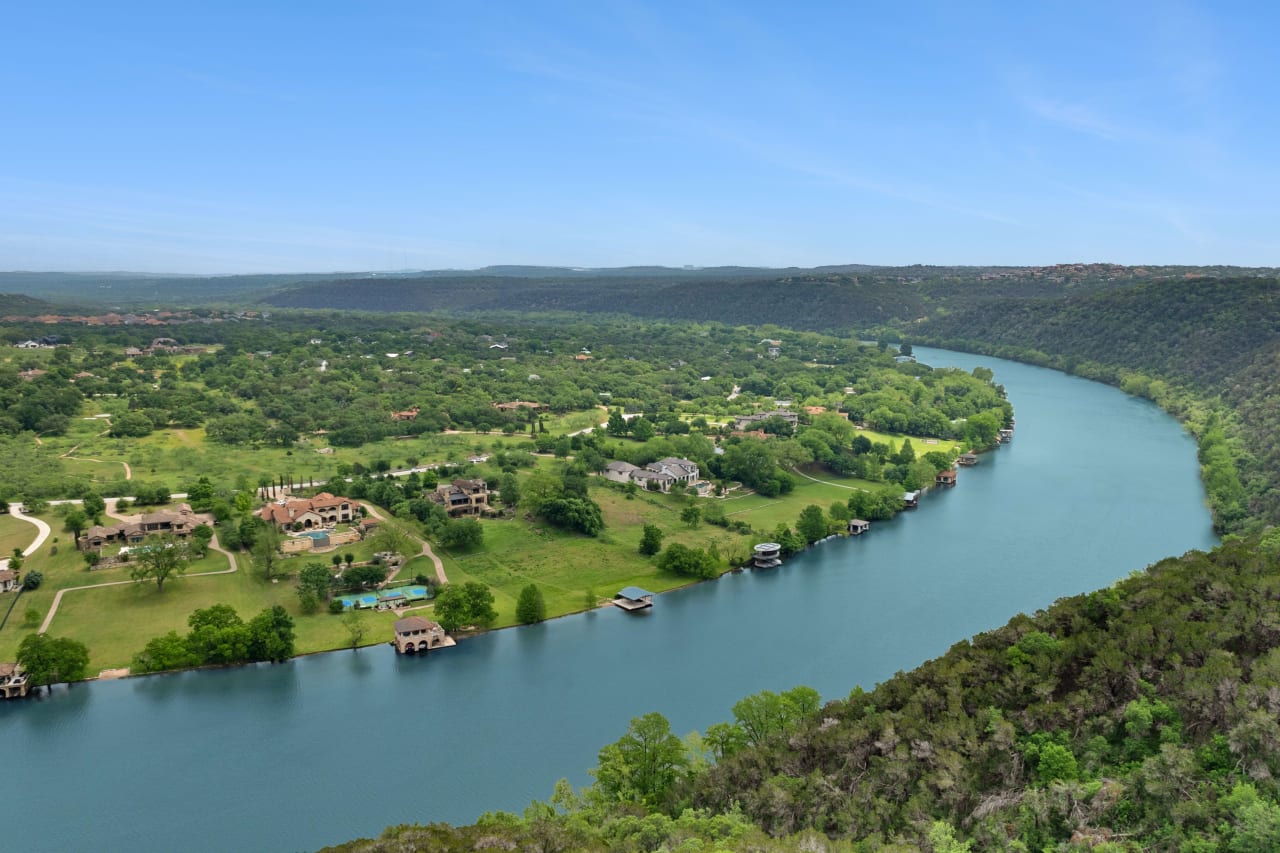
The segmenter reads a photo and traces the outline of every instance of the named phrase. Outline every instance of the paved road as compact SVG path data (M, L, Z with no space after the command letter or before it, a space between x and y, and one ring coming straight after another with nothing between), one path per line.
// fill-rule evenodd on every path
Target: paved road
M40 634L46 633L61 603L63 595L67 592L112 586L131 584L143 582L132 579L79 586L59 590L56 594L49 611L39 629ZM226 556L229 562L229 569L194 573L182 577L198 577L216 575L230 574L237 571L237 562L234 555L220 546L215 535L210 541L210 548Z
M38 530L36 538L23 552L23 556L30 556L46 541L51 534L51 529L49 525L40 519L23 514L21 503L14 503L9 505L10 514L15 518L35 525ZM0 559L0 570L8 569L9 557Z

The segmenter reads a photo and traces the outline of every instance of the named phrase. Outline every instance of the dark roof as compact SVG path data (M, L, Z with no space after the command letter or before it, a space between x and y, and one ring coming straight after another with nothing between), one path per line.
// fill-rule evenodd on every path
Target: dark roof
M616 597L626 598L630 600L640 600L646 597L652 597L654 593L635 586L629 586L619 591Z

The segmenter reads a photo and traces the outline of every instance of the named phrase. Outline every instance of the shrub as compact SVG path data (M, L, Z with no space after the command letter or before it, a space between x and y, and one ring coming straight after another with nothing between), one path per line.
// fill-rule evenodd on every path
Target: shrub
M25 576L23 580L23 589L29 591L37 589L43 583L43 574L39 571L30 571Z
M339 599L334 599L329 602L328 609L331 614L341 614L344 610L343 602Z

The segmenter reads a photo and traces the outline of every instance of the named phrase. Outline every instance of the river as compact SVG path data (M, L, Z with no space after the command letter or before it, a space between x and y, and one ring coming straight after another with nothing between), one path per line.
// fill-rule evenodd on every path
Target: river
M853 539L827 542L771 571L741 574L660 596L651 612L637 616L610 609L479 637L425 658L399 658L386 646L312 656L287 663L79 685L37 701L0 704L5 771L0 789L10 821L4 846L15 850L300 850L380 832L389 823L434 821L469 822L488 809L521 810L531 799L548 797L558 777L584 784L599 747L621 736L632 716L661 710L680 734L729 718L733 702L752 692L808 684L833 699L945 652L956 641L1072 594L1102 587L1162 557L1215 544L1197 473L1194 442L1154 406L1097 383L999 359L917 348L919 360L936 365L992 367L1017 410L1015 441L961 472L957 488L927 495L920 507Z

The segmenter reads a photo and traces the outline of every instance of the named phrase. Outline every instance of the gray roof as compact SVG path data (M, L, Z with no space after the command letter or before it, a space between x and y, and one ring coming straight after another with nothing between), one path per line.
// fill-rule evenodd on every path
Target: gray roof
M616 597L622 597L631 600L639 600L648 597L652 597L654 593L635 586L629 586L619 591Z

